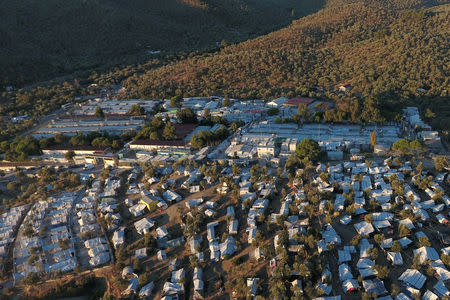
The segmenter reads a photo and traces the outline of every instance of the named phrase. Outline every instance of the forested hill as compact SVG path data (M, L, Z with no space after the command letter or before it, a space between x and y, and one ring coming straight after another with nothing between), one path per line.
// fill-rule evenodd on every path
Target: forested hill
M434 121L443 127L449 128L448 92L450 87L449 66L450 6L447 1L387 1L375 0L367 1L329 0L326 8L316 13L298 20L285 29L242 43L228 47L215 54L197 56L149 71L144 75L130 77L125 84L132 97L158 98L178 94L187 96L221 94L244 98L270 98L281 96L307 95L318 85L328 91L340 83L351 83L354 93L369 97L388 111L396 110L412 99L417 99L419 89L425 90L424 100L434 98L432 105L446 104L440 116Z
M1 0L0 5L0 87L10 85L19 87L25 83L43 80L62 75L106 65L112 66L123 63L136 63L138 58L145 59L148 51L162 50L162 53L210 49L223 40L231 42L242 41L283 27L289 24L292 20L319 10L324 5L325 0L179 0L72 0L68 1L54 0Z

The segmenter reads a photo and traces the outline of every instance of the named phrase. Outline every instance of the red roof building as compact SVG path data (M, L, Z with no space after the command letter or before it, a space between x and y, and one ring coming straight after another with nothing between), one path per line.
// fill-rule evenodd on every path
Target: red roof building
M178 139L183 139L193 131L197 126L196 124L175 124L175 134L177 135Z

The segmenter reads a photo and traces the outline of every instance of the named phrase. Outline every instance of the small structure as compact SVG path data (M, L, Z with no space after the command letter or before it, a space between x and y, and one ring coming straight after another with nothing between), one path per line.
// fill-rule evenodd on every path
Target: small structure
M401 254L397 252L387 252L387 256L390 261L391 261L393 265L403 265L403 260Z
M412 287L419 289L421 289L424 284L426 280L426 276L425 276L417 270L415 269L406 269L399 278L399 280Z
M419 257L420 263L423 264L428 260L434 261L439 260L439 256L435 249L431 247L423 247L413 250L414 256L418 255Z
M362 236L366 237L370 235L370 234L374 232L374 228L373 228L372 224L369 223L365 221L362 221L362 222L355 224L354 225L355 230Z
M145 248L140 248L135 251L135 257L138 259L143 259L147 257L147 249Z
M138 233L143 235L151 231L149 230L154 226L155 222L149 218L144 218L134 223L135 228Z
M159 250L157 253L157 257L159 261L163 261L167 259L167 256L165 251L163 250Z

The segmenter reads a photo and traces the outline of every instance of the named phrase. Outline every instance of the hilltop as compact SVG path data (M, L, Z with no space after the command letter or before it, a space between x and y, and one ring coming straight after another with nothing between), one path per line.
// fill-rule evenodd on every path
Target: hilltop
M447 1L346 1L338 0L328 2L326 7L318 12L298 20L287 28L235 45L229 46L216 53L192 57L164 66L150 70L143 75L130 77L125 83L131 97L160 98L178 93L187 96L219 94L243 98L268 98L282 96L309 95L318 87L323 87L325 91L334 90L340 83L351 83L355 95L374 98L384 111L395 111L421 96L418 105L427 104L440 114L434 125L448 128L448 108L445 104L449 85L448 71L449 59L448 51L449 19L450 6Z
M315 12L322 7L325 1L264 0L260 1L238 0L154 0L150 1L138 0L125 1L117 0L77 0L65 2L53 0L38 1L32 0L4 0L0 5L0 85L10 85L17 86L79 71L84 71L99 67L135 63L149 58L149 52L162 51L163 54L195 51L216 48L220 41L237 42L284 27L296 18Z

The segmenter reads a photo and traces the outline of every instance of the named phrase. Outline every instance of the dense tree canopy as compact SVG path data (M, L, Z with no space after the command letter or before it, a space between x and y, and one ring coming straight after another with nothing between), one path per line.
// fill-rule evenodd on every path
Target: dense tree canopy
M437 112L436 125L441 128L448 127L448 108L444 100L448 95L449 80L444 67L448 57L445 47L446 41L444 28L448 27L449 5L442 5L426 9L417 9L422 5L430 5L429 1L352 1L351 6L345 1L329 1L329 6L315 14L296 21L288 28L239 44L227 47L216 53L193 56L175 63L150 70L142 75L130 77L124 84L132 97L160 98L167 95L180 94L187 96L227 95L238 98L272 98L280 96L311 96L319 98L331 99L335 102L333 108L325 112L323 118L328 122L359 121L369 122L401 119L401 107L407 105L421 105L425 102L442 109L433 108L433 112ZM334 92L341 82L351 82L352 87L351 93Z
M307 158L312 161L316 161L320 158L321 152L320 148L317 142L311 139L308 138L303 140L297 145L295 152L295 154L299 159L303 159Z
M105 69L124 64L131 64L143 61L149 58L162 56L156 51L169 52L189 52L220 47L215 43L224 39L233 42L242 41L248 38L288 25L291 20L290 8L296 8L296 18L315 11L324 4L325 0L292 1L288 0L268 0L264 1L232 0L154 0L150 1L136 0L131 3L116 0L108 1L94 1L74 0L64 4L55 0L38 1L24 0L20 1L4 0L0 8L0 87L6 85L20 86L24 83L43 80L75 72L81 73L92 68Z
M184 109L179 109L177 112L177 116L178 120L182 123L191 123L189 124L197 123L197 116L195 112L190 108L182 108Z

